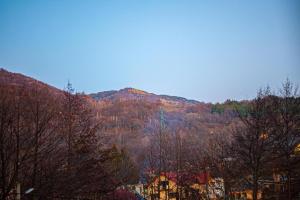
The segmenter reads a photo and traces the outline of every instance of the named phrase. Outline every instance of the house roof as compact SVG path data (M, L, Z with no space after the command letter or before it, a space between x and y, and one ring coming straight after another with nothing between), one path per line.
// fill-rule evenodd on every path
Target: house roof
M206 184L208 181L208 173L206 172L193 174L187 173L168 172L167 172L163 172L162 171L161 176L165 176L167 179L172 181L176 183L180 182L182 184L191 184L195 183L202 184ZM157 178L156 176L155 180Z

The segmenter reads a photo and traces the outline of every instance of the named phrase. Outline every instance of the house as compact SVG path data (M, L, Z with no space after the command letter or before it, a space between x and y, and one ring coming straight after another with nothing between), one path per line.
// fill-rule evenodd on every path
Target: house
M161 173L160 176L155 176L149 184L148 183L147 189L148 199L153 200L165 200L188 199L198 199L202 196L208 197L213 200L214 199L218 199L223 196L224 186L223 179L219 178L213 178L209 176L209 173L203 173L193 174L185 173L167 172L165 173Z
M177 176L176 173L170 172L172 173L161 173L161 175L159 176L155 176L151 182L151 183L148 184L147 189L149 199L153 200L162 199L171 199L169 200L176 199L176 198L178 194L177 180Z
M246 190L233 192L231 194L231 198L238 200L244 199L247 200L251 200L253 199L252 190L250 189L244 189ZM262 199L262 192L260 189L257 194L257 198L258 200Z

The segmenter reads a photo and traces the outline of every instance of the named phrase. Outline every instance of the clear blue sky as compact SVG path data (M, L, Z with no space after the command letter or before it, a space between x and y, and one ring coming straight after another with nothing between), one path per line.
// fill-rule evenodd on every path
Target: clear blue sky
M268 84L276 89L286 77L299 84L300 76L300 1L295 0L291 1L287 0L227 1L200 0L194 1L184 0L180 1L172 0L138 0L134 1L94 0L35 0L0 0L0 66L11 71L23 73L48 83L62 89L69 79L78 91L83 91L87 93L129 87L133 87L160 94L169 94L209 102L223 101L227 99L246 99L254 97L256 92L259 88Z

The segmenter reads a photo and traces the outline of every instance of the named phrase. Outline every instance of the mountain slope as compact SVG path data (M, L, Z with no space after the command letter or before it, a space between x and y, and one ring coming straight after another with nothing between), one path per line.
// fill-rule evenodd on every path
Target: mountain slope
M123 88L125 89L100 92L84 96L93 107L98 114L100 116L104 117L106 121L114 116L114 120L126 118L128 120L132 118L136 122L130 121L125 123L143 123L138 127L147 127L149 121L154 121L158 119L160 110L164 110L165 123L172 128L179 127L187 128L199 124L203 127L212 127L211 123L220 126L225 125L235 117L229 111L233 109L227 109L229 112L224 109L222 114L218 113L212 113L213 108L217 106L209 103L202 103L194 100L190 100L180 97L165 95L158 95L144 91L132 88ZM63 91L30 77L17 73L10 72L4 69L0 69L0 85L4 86L7 85L28 88L38 87L42 88L46 87L54 94L62 94ZM226 109L226 104L217 104L220 105ZM139 131L143 133L144 129ZM125 124L124 120L121 124Z
M35 79L24 75L23 74L10 72L2 68L0 68L0 85L3 86L9 86L20 87L25 89L36 88L34 87L41 88L45 88L49 89L49 91L55 95L62 94L62 91L54 87Z
M178 131L184 133L187 137L193 135L204 139L213 133L225 133L238 117L232 111L233 107L231 103L219 104L202 103L194 100L188 100L184 98L165 95L158 95L144 91L132 88L125 88L117 91L108 91L82 96L94 111L96 120L101 124L101 129L99 133L103 139L103 144L106 145L116 144L127 148L136 161L145 154L145 150L148 145L152 135L156 133L159 129L162 116L166 131L172 134ZM26 88L30 89L35 87L44 88L48 88L51 93L55 95L63 94L63 91L35 79L16 73L12 73L0 68L0 86L13 86ZM159 115L163 110L163 116Z

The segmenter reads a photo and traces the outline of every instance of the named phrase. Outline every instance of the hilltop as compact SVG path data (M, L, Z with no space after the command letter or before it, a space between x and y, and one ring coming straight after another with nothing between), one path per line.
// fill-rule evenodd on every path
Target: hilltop
M130 88L126 88L118 90L105 91L101 92L95 93L90 94L90 96L96 100L108 100L125 99L129 99L133 100L136 99L140 99L151 102L163 101L167 101L171 103L178 104L196 104L201 103L195 100L189 100L185 98L176 96L164 95L158 95L141 90L128 87Z

